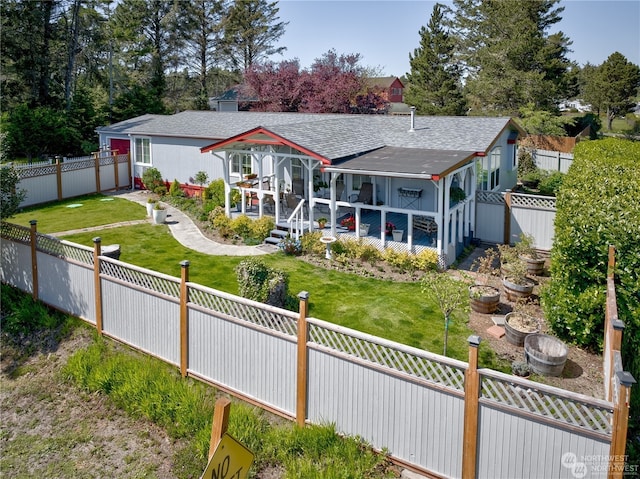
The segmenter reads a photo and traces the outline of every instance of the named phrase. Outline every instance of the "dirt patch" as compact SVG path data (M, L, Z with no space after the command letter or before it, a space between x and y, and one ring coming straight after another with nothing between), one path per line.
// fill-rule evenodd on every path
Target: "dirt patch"
M103 395L86 393L63 381L61 371L68 358L76 351L89 345L93 339L90 328L82 326L50 352L35 354L16 365L16 354L8 353L3 341L3 347L0 398L0 442L2 457L0 474L4 477L110 477L131 478L138 477L175 478L173 458L184 446L168 437L163 430L148 421L132 419L115 407Z

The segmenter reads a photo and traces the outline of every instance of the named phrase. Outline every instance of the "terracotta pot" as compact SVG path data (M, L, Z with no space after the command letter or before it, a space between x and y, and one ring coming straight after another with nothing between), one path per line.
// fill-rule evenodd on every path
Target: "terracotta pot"
M500 292L498 289L491 286L479 285L473 285L469 287L470 302L471 309L476 312L484 314L490 314L495 312L498 308L500 301Z

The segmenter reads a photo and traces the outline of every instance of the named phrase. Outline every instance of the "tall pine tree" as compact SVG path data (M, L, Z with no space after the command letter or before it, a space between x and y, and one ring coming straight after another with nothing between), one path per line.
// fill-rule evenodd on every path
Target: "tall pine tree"
M568 87L563 76L571 65L566 56L570 42L561 31L550 36L547 30L561 20L562 7L556 7L560 0L454 0L454 14L450 25L458 34L461 58L466 69L465 83L467 95L473 114L516 115L521 107L531 104L538 110L553 110L558 102L566 97Z
M420 28L420 47L415 49L413 54L409 54L411 71L406 75L409 83L405 96L405 102L416 107L418 114L435 115L464 115L467 109L461 86L461 71L455 61L455 45L453 39L443 27L444 14L442 5L435 4L428 26Z

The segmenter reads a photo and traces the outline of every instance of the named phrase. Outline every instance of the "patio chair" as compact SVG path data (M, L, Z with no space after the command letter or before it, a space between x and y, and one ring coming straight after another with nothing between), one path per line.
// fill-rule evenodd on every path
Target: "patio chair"
M373 187L372 183L368 182L363 182L357 195L353 193L350 198L350 203L357 203L372 204L373 198Z
M287 216L291 215L296 207L297 207L300 201L300 197L294 194L286 194L285 197L285 211Z

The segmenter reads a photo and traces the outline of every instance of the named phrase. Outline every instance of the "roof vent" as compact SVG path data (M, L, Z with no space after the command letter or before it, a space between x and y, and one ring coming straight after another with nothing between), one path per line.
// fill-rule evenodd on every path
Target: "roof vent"
M415 106L411 106L410 109L410 127L409 132L414 132L415 130L415 112L416 108Z

